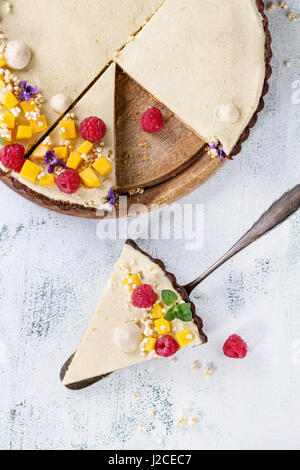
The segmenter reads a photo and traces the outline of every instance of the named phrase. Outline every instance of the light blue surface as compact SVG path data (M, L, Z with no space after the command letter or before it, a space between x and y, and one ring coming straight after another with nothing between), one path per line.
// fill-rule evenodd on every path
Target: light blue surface
M300 214L294 215L288 222L229 262L199 287L193 296L210 340L207 345L182 353L175 365L166 360L125 370L86 390L76 393L65 390L60 384L58 374L61 364L73 352L96 305L107 277L121 249L122 241L100 240L96 237L97 222L64 217L35 206L1 185L0 252L0 449L133 449L137 448L236 449L299 448L300 326L299 308ZM170 271L174 271L182 283L188 282L221 256L276 198L299 182L300 114L300 58L299 54L300 22L292 24L281 10L268 14L273 41L273 73L264 111L239 156L180 204L202 204L204 208L204 245L200 251L185 251L186 240L141 240L141 247L164 259ZM231 333L239 333L249 344L249 355L242 361L226 359L222 353L222 344ZM190 365L197 360L202 365L214 363L213 375L208 379L202 370L192 372ZM175 426L180 414L199 418L196 426ZM300 14L299 1L287 2ZM139 425L147 427L148 433L138 432ZM155 410L155 417L148 417L148 410ZM291 68L283 66L286 59L291 61ZM134 393L140 400L131 400Z

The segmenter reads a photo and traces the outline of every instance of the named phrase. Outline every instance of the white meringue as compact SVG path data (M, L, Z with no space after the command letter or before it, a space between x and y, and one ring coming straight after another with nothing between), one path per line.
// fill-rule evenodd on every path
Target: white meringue
M132 353L136 351L140 343L141 337L141 333L140 329L136 323L123 323L115 328L114 335L114 342L118 349L126 353Z
M29 63L31 59L31 50L28 45L21 41L15 40L7 43L4 55L6 59L8 66L13 69L20 70L26 68Z
M60 93L53 96L50 100L50 105L53 110L58 113L62 113L66 111L71 104L72 102L70 98L64 94Z
M219 106L216 111L216 116L219 121L229 123L235 123L239 120L240 116L240 112L238 108L233 104L231 103L226 103Z

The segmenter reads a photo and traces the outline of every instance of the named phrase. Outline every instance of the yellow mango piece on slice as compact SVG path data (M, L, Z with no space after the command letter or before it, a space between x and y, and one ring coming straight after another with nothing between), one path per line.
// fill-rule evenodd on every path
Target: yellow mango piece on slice
M6 58L2 56L0 59L0 67L4 67L6 64Z
M91 142L87 141L85 141L78 147L77 152L77 153L82 154L88 154L93 148L93 144Z
M19 125L17 129L16 139L19 140L27 140L31 138L32 136L32 130L31 126L27 126Z
M42 176L39 180L39 185L42 186L47 186L54 185L55 183L55 178L53 174L48 174L44 176Z
M30 120L30 124L32 131L33 134L36 134L44 131L48 129L48 126L45 115L41 115L36 121Z
M137 287L141 285L142 283L138 275L136 274L132 275L131 275L125 279L124 280L123 282L125 286L129 286L131 291L134 291Z
M59 123L60 130L62 138L67 139L73 139L77 137L76 132L75 121L70 119L68 120L64 120Z
M150 351L154 350L157 340L156 338L150 337L146 337L143 341L145 351L148 352L152 352Z
M155 327L159 334L163 335L171 331L171 327L170 323L163 318L157 320L153 323L155 323Z
M112 170L112 166L111 164L105 157L101 156L100 158L96 160L92 166L101 176L106 176Z
M156 304L153 309L152 314L152 318L154 319L158 319L163 318L165 314L163 313L162 308L160 304Z
M181 348L192 342L194 338L192 334L188 328L185 329L180 332L181 333L176 334L176 338Z
M6 124L9 129L13 129L15 126L15 117L12 113L8 112L1 114L0 115L0 122Z
M83 160L81 156L77 153L73 152L72 151L68 159L67 163L67 167L72 169L77 170L80 165L81 164Z
M11 91L9 91L2 97L1 101L4 106L9 110L17 106L19 103L18 99L15 96Z
M100 181L96 174L95 173L91 168L88 168L79 173L79 175L83 183L88 187L100 187L101 185Z
M39 160L44 160L44 157L47 151L51 150L51 146L43 144L41 144L36 148L32 154L32 157Z
M39 111L38 107L36 103L33 99L32 99L28 101L24 101L20 103L20 105L24 113L24 114L28 112L37 112Z
M60 147L54 147L53 149L56 155L59 160L67 160L68 156L68 148L66 146L62 146Z
M24 164L20 173L20 176L29 181L34 183L36 180L41 171L41 167L38 165L34 163L29 160L26 160Z

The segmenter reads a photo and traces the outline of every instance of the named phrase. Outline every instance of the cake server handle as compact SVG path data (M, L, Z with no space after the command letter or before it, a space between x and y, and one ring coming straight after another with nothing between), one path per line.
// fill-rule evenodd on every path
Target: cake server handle
M300 183L294 187L294 188L287 192L278 200L272 204L272 205L229 251L212 266L199 277L185 286L184 287L188 294L189 294L205 279L228 260L259 238L266 234L283 222L300 208Z

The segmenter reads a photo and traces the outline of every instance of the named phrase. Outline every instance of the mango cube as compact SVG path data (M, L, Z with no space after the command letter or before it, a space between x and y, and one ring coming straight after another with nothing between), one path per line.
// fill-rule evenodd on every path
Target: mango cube
M170 323L163 318L157 320L153 323L155 323L155 327L159 334L163 335L171 331L171 328Z
M129 286L130 287L130 291L134 291L137 287L141 285L142 283L138 275L136 274L132 275L131 275L124 280L123 282L125 286Z
M155 319L163 318L165 314L163 312L162 308L160 304L156 304L154 307L153 311L152 312L152 318Z
M39 185L41 186L45 186L54 185L55 183L55 178L53 174L49 174L42 176L39 180Z
M1 100L2 102L8 110L9 110L17 106L19 103L18 99L15 96L11 91L9 91L3 96Z
M7 131L7 135L8 136L4 137L4 141L9 143L12 142L12 132L8 130Z
M176 338L181 348L192 342L194 338L192 334L188 328L185 329L180 332L181 333L176 334Z
M64 120L59 123L59 125L61 133L62 138L67 139L71 139L76 138L76 132L75 121L70 119L68 120Z
M36 148L32 154L32 155L34 158L40 160L38 159L44 160L44 157L47 151L48 151L52 148L48 145L42 144Z
M54 147L53 149L55 153L55 154L59 160L66 160L68 156L68 148L66 146L63 146L59 147Z
M20 173L20 176L29 181L34 183L36 180L41 171L41 167L38 165L34 163L29 160L26 160L24 164Z
M38 112L39 110L36 103L33 99L32 99L28 101L24 101L20 103L20 105L24 113L24 114L28 112Z
M96 160L92 166L96 169L101 176L106 176L112 170L112 166L111 164L105 157L101 156L100 158Z
M6 64L6 59L3 55L0 59L0 67L4 67Z
M44 131L48 129L48 126L45 115L41 115L36 121L30 120L30 124L32 131L33 134L36 134Z
M150 351L154 350L157 340L156 338L150 337L146 337L143 341L145 351L148 352L152 352Z
M80 154L87 154L92 150L93 146L93 144L91 142L87 141L85 141L78 147L77 152Z
M77 153L73 152L72 151L68 159L67 163L67 167L72 169L77 170L80 165L81 164L83 160L81 156Z
M15 117L12 113L8 112L7 112L3 114L0 114L0 119L1 123L2 123L6 124L9 129L13 129L15 126Z
M0 88L5 88L6 86L5 82L1 79L0 80Z
M32 136L32 130L30 126L26 126L20 125L17 129L16 139L19 140L27 140L31 138Z
M100 187L101 185L99 178L97 176L91 168L88 168L79 173L79 175L82 181L86 186L91 187Z

